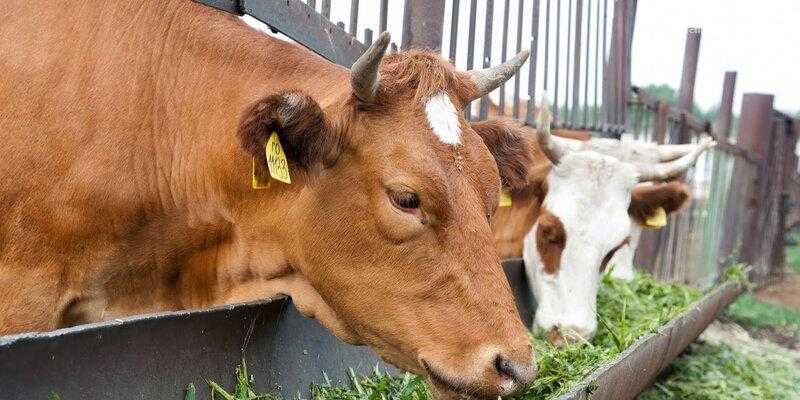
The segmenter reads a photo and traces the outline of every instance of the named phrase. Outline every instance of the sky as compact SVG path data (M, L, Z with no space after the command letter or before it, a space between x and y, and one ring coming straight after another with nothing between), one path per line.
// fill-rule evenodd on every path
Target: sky
M800 111L800 0L768 0L757 2L742 0L639 0L632 53L632 81L639 85L666 83L679 87L687 27L701 28L701 41L695 89L695 102L705 109L719 103L725 71L737 71L735 114L740 110L741 94L747 92L775 94L775 108L792 113Z
M687 28L700 28L702 34L695 90L695 102L705 110L719 103L724 72L730 70L738 71L734 113L739 111L742 92L770 93L775 95L775 108L791 113L800 111L800 6L800 0L767 0L757 3L745 0L638 0L632 55L632 80L635 85L668 84L677 88L679 84ZM523 5L521 49L530 49L533 37L531 30L532 0L510 0L509 14L508 57L515 54L517 10L520 1ZM465 69L467 64L469 0L460 0L456 64L459 69ZM494 0L490 65L499 63L501 53L504 0ZM378 30L379 0L363 0L359 2L358 38L363 40L363 28ZM389 0L388 27L394 42L401 43L405 0ZM477 0L475 39L475 68L482 67L484 29L487 0ZM538 50L540 59L537 69L536 93L538 98L545 83L543 65L546 0L541 0ZM562 42L558 55L560 79L558 93L562 99L568 96L563 82L568 70L565 64L573 52ZM351 0L332 0L331 21L349 23ZM548 97L553 101L554 94L556 48L551 38L549 49ZM445 0L442 54L447 56L449 42L452 0ZM585 91L591 104L595 95L594 84L594 63L589 64L589 86L581 88L581 97ZM527 63L520 72L521 97L526 98L529 67ZM598 28L596 20L598 0L584 0L584 5L592 5L591 27ZM557 0L553 0L550 17L551 33L554 37ZM569 0L561 0L562 19L569 11ZM613 0L606 0L609 4L608 24L610 29ZM513 82L508 82L506 88L507 93L513 93ZM562 22L561 35L566 38L567 26ZM593 46L588 57L593 61L596 56ZM321 1L317 1L317 10L321 9ZM588 14L584 11L584 22Z

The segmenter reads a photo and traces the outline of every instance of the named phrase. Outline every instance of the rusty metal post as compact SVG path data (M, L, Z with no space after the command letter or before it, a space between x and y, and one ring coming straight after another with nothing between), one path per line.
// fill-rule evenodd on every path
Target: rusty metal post
M754 169L754 173L751 179L751 189L744 197L744 206L742 224L739 228L743 233L741 248L741 260L753 266L753 274L756 281L765 278L768 266L756 264L764 248L761 233L765 223L764 213L769 211L766 201L769 180L767 166L771 146L774 139L771 134L774 95L747 93L743 97L737 141L738 145L753 154L760 161Z
M693 101L694 97L694 90L700 45L701 33L701 29L690 27L687 32L680 88L679 87L678 109L683 111L692 112ZM689 143L691 140L690 131L684 122L679 123L674 137L673 138L676 143Z
M666 140L666 135L670 108L668 104L662 101L658 101L658 107L655 121L654 126L655 130L654 139L658 144L664 144Z
M730 135L732 119L732 111L736 79L737 73L734 71L727 71L724 76L723 89L721 100L716 122L715 130L719 135L719 139L728 139Z
M406 0L405 5L403 31L403 37L401 45L402 50L414 47L431 49L438 52L441 48L442 32L445 2L444 0Z

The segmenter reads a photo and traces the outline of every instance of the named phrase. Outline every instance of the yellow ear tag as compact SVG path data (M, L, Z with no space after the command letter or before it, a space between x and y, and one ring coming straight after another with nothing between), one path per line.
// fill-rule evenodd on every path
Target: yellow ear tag
M659 229L663 227L667 224L667 220L666 213L663 207L658 207L653 215L648 218L645 222L646 227L653 229Z
M291 182L288 164L285 154L280 143L279 138L276 132L272 132L266 144L265 152L270 175L272 178L290 185Z
M507 190L503 189L501 189L499 199L499 207L510 207L512 204L512 199L510 195Z
M265 182L259 178L265 176L265 171L261 171L264 169L259 162L258 166L254 157L252 160L252 164L251 187L254 189L266 189L270 187L271 180L267 179L265 184Z

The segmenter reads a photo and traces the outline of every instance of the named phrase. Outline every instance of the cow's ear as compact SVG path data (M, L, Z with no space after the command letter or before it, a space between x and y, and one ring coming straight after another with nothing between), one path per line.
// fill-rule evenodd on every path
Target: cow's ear
M647 220L656 216L658 212L658 208L662 208L668 214L678 210L690 199L690 190L687 184L673 181L671 182L652 184L640 184L633 188L631 195L631 201L628 212L630 216L636 220L640 225L645 225Z
M334 162L340 150L339 137L317 102L304 93L296 91L288 91L264 97L250 105L242 115L237 134L243 149L257 159L265 162L265 146L272 132L276 132L288 161L294 166L306 171L319 162L326 166Z
M529 173L533 165L531 135L525 135L520 125L512 121L498 119L471 123L471 126L483 140L488 149L495 158L502 183L505 188L512 190L519 190L528 186Z

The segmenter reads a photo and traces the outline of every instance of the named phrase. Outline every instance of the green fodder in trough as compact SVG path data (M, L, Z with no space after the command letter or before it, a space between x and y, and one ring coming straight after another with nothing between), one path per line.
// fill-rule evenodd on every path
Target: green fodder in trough
M637 273L634 281L626 282L614 279L607 274L603 279L598 297L599 326L596 337L591 340L559 347L550 346L540 335L531 337L537 355L539 376L527 392L517 398L528 399L553 398L565 393L575 385L583 380L599 367L614 360L619 354L643 336L654 331L681 312L689 305L700 297L700 293L693 289L678 285L659 282L644 273ZM350 387L334 387L330 384L311 386L311 397L315 400L429 400L431 396L423 380L411 374L392 376L376 370L371 375L360 377L350 372L351 382ZM216 397L231 400L277 399L272 395L259 395L252 387L252 382L246 371L246 367L242 365L237 370L236 388L230 394L213 382L209 382Z

